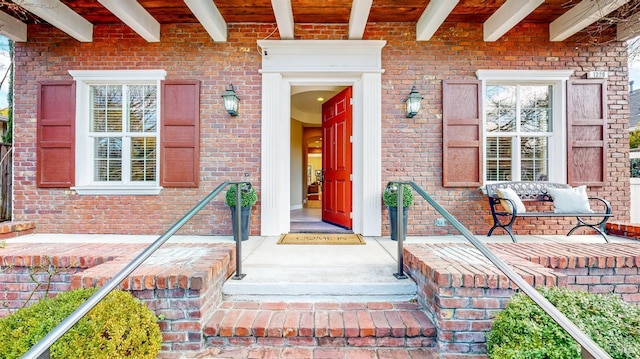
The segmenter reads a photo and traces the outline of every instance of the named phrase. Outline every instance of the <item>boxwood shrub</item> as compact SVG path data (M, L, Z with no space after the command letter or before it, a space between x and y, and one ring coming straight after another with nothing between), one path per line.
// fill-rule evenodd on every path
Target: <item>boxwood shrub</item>
M50 352L52 358L155 358L160 350L162 338L155 314L140 301L127 292L114 290L63 336L52 345ZM93 294L98 289L81 289L62 293L53 298L44 299L33 305L19 310L0 321L0 358L19 358Z
M487 336L487 349L490 358L533 359L564 359L581 359L581 347L566 331L557 324L536 304L523 293L518 293L510 301L505 309L498 314L491 330ZM555 288L538 288L539 292L545 297L609 354L613 359L640 359L640 307L623 301L620 297L612 295L594 294L572 290Z

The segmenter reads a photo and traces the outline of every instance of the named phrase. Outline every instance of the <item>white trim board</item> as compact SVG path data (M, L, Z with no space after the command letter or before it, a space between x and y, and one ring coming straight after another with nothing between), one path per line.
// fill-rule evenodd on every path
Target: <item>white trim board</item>
M276 236L290 231L290 201L287 181L281 179L290 177L290 166L283 164L283 159L290 159L290 142L281 140L290 135L290 104L291 86L310 86L317 85L352 86L353 90L353 195L353 232L368 236L381 236L381 77L381 50L386 41L346 40L262 40L257 42L262 52L262 93L261 236Z

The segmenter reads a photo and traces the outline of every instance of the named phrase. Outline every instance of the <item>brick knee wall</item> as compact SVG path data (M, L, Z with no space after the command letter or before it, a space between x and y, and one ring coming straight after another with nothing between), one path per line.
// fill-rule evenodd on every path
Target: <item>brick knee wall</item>
M169 358L173 355L181 356L181 352L200 350L204 348L203 329L213 308L217 307L222 298L222 284L235 270L234 247L229 244L165 244L119 285L120 289L128 291L141 300L162 319L159 323L163 338L161 357ZM0 250L0 318L8 315L16 310L41 298L46 294L54 297L57 293L75 289L102 286L129 263L135 256L144 250L145 244L84 244L80 245L58 244L25 244L11 243ZM39 282L50 283L48 288L41 286L37 288L30 275L37 271L35 277ZM50 279L47 271L54 274Z
M606 230L608 234L613 235L624 237L626 238L640 240L640 224L634 223L626 223L615 222L611 223L606 223Z
M517 287L470 244L412 244L404 247L404 263L406 271L418 283L418 297L437 329L437 346L441 353L486 354L485 334L491 329L493 320L498 312L504 309ZM543 243L493 243L487 245L494 253L507 263L532 286L558 286L598 293L614 293L631 303L640 303L638 268L640 264L640 243L592 244L579 243L569 244Z

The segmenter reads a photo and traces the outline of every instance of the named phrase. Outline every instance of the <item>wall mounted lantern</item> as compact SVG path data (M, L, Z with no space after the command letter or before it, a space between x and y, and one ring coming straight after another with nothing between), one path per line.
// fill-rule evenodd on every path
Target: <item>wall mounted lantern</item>
M406 112L406 117L411 118L415 116L419 112L421 105L421 100L423 98L417 91L415 86L413 86L411 92L405 100Z
M227 112L232 116L238 116L238 111L239 97L235 94L234 88L232 84L230 84L228 89L221 95L224 100L224 106Z

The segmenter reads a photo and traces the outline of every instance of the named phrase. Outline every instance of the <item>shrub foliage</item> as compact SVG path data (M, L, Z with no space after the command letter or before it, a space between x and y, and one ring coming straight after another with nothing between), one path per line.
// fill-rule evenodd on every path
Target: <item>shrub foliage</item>
M241 184L241 207L251 207L257 202L258 198L255 188L251 186L248 192L243 191ZM232 184L227 191L225 195L225 200L228 206L236 206L236 185Z
M162 338L155 314L140 301L127 292L114 290L63 336L52 345L50 352L52 358L155 358L160 350ZM19 358L92 295L98 289L81 289L58 294L58 297L44 299L33 305L19 310L0 321L0 358Z
M385 189L383 193L383 200L385 204L390 207L398 207L398 196L396 186L392 185L388 185ZM407 185L403 185L403 207L408 207L412 205L414 201L414 196L411 187Z
M581 359L581 349L579 344L562 328L557 324L536 304L523 293L518 293L510 301L505 310L499 313L487 338L487 349L490 358L535 359L563 359ZM591 294L586 292L555 288L539 288L540 293L615 359L640 359L640 307L626 302L614 295Z

